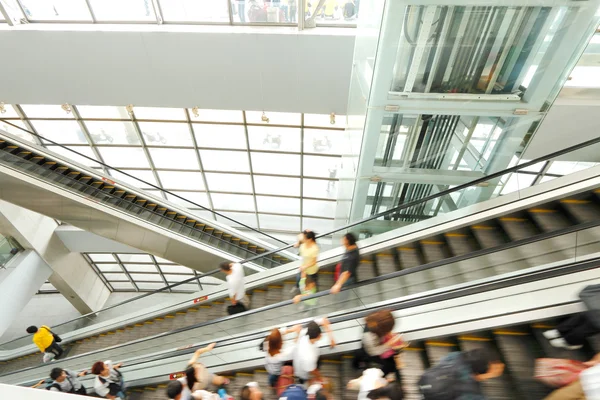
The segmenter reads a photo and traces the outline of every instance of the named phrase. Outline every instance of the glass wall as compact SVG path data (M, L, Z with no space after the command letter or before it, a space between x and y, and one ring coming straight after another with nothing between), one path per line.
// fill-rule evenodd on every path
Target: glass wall
M19 252L23 251L23 248L13 237L0 235L0 268L5 268L9 261L15 257Z
M297 26L299 17L308 18L314 16L318 25L325 26L355 26L359 14L360 0L325 0L323 6L317 11L319 0L307 0L303 10L301 0L148 0L18 0L19 16L25 18L30 22L122 23L171 24L248 24Z

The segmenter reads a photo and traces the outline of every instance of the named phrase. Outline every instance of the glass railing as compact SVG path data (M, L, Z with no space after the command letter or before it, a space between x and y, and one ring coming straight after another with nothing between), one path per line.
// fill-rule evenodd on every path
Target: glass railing
M541 163L553 161L586 159L590 154L598 154L600 150L600 137L530 161L521 163L508 169L441 192L394 208L327 233L318 235L317 239L325 237L337 237L349 232L354 232L362 238L375 236L380 233L400 228L397 237L415 230L410 225L418 221L412 220L406 212L416 207L434 210L440 202L452 200L453 204L471 205L492 198L514 193L518 193L538 182L532 182L528 171ZM156 293L162 293L166 290L218 272L214 271L153 292L148 293L139 297L59 325L55 328L61 334L108 319L110 310L123 314L127 312L128 306L135 301L142 301ZM417 289L419 282L431 281L432 271L420 271L416 268L410 278L401 272L398 278L415 280ZM1 345L0 350L10 350L30 343L30 337L23 337ZM461 261L461 263L472 263L473 267L467 268L463 274L470 279L477 279L477 262L469 261ZM271 254L284 253L293 246L291 245L270 252ZM570 172L575 173L595 165L590 163ZM252 263L266 254L242 261L244 263ZM170 308L190 302L188 300L177 304L170 304L164 308ZM251 268L244 268L247 275L256 272ZM393 295L394 286L391 284L389 296ZM451 278L447 283L455 283ZM579 253L576 257L581 257L583 253ZM439 211L437 215L444 215ZM377 292L382 295L386 292ZM365 290L357 288L352 290Z
M0 235L0 268L5 268L9 261L13 259L19 252L23 251L23 248L13 237Z
M498 252L492 257L488 254L466 256L460 261L446 260L392 273L351 287L338 294L332 294L327 290L310 296L297 303L288 300L231 317L225 317L191 326L154 337L144 338L138 342L120 345L115 348L98 350L90 354L83 354L63 361L71 370L85 369L94 361L110 358L120 360L146 356L187 346L197 342L199 337L203 341L225 340L254 331L263 331L274 326L288 326L298 321L324 315L331 315L344 310L360 311L397 298L400 302L385 304L389 308L406 308L412 299L399 299L409 295L418 295L435 289L454 288L446 294L456 297L464 295L464 290L472 285L456 286L463 284L492 284L481 280L498 275L517 271L534 266L549 265L547 271L560 270L567 264L592 260L598 253L600 226L595 226L552 238L539 238L525 239L526 243L514 245ZM10 379L17 382L35 378L43 370L46 374L45 366L11 374ZM519 276L501 279L500 285L510 286L515 284L510 279L521 282ZM541 270L531 270L525 275L526 279L540 279Z

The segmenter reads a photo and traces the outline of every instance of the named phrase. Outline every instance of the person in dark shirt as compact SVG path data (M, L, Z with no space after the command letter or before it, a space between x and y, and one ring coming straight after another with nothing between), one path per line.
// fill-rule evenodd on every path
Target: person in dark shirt
M359 250L356 244L356 237L351 233L347 233L342 239L342 243L346 249L346 251L342 258L340 276L331 289L331 294L339 293L341 289L358 282L357 270L360 260Z

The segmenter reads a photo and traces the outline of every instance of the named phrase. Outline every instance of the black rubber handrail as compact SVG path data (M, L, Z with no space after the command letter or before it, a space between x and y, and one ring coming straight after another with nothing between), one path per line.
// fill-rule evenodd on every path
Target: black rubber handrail
M1 119L0 120L18 129L50 143L72 152L77 155L101 165L105 167L123 174L155 189L185 201L204 210L216 215L250 230L254 232L268 237L280 243L287 244L286 242L259 230L251 227L232 218L189 200L183 197L151 183L145 181L119 169L113 167L101 161L97 160L54 141L12 123L9 120Z
M342 290L350 290L358 288L387 280L428 270L442 266L522 246L564 235L600 226L600 220L590 221L554 231L531 236L511 242L444 259L403 270L390 273L362 281L349 286ZM67 359L74 359L91 355L98 352L117 349L150 340L168 336L214 324L271 310L293 304L293 300L285 300L280 302L254 309L238 314L222 317L150 336L132 341L77 355ZM302 298L304 300L322 297L331 294L329 289ZM27 370L38 367L34 366L0 375L0 377ZM502 281L514 279L514 277L502 278ZM541 272L554 270L556 268L551 268ZM539 273L540 271L535 271L529 274ZM418 301L421 297L420 298L409 301Z

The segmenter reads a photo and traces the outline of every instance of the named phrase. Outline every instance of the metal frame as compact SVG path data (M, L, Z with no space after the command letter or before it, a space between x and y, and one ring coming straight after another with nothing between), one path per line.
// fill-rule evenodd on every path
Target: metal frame
M303 162L303 156L314 156L341 159L341 155L317 152L304 152L304 137L305 129L312 129L343 134L343 128L324 126L304 125L304 114L299 113L300 123L295 125L285 124L273 124L247 123L246 111L242 111L242 122L233 123L213 121L193 121L189 114L190 110L184 108L185 118L178 120L137 118L134 111L130 118L82 118L76 106L72 106L73 118L35 118L27 115L19 105L15 106L21 120L26 123L27 127L33 128L32 121L75 121L86 137L88 144L75 143L71 144L63 144L72 149L91 147L93 153L100 163L105 163L99 150L105 150L111 148L142 148L149 166L140 168L130 167L117 169L125 173L130 170L151 171L157 183L158 188L170 191L206 194L208 199L208 208L219 213L255 214L256 228L260 229L260 215L291 216L300 218L301 224L304 218L313 218L332 222L335 218L324 213L319 215L305 215L303 211L303 199L305 179L324 181L333 181L329 178L314 176L304 174ZM300 136L300 150L292 152L263 149L250 149L248 134L248 127L264 127L266 126L276 128L298 128ZM245 149L235 148L218 148L198 146L194 129L196 125L215 125L238 126L243 127L245 138ZM187 124L192 142L191 146L172 146L148 144L138 124L143 122ZM86 124L88 122L132 122L140 145L96 143L92 140ZM280 174L275 169L273 173L258 173L254 172L251 153L295 155L300 157L300 173L296 175ZM204 168L202 157L199 150L218 151L232 151L242 153L247 153L250 172L237 172L209 169ZM181 149L192 150L197 154L198 169L155 168L149 149ZM257 192L255 185L255 176L299 179L300 185L300 196L294 196ZM251 193L238 191L211 190L207 182L206 173L213 173L249 176L253 189ZM204 190L198 190L174 189L162 184L158 171L181 172L197 172L202 175ZM300 213L258 212L256 195L277 198L300 198ZM238 209L227 209L215 207L212 198L211 193L220 194L230 194L251 195L254 202L254 211L248 211L242 208ZM282 226L278 229L268 229L264 232L283 232L296 233L297 228ZM323 197L306 197L306 199L333 203L337 200L323 195ZM103 165L103 173L111 172ZM161 192L161 197L166 200L166 194ZM148 189L155 189L152 185L148 185ZM215 216L211 215L210 219L215 220ZM9 124L12 119L5 119ZM195 206L188 208L196 210ZM147 187L142 183L140 187ZM32 129L35 134L39 133Z

